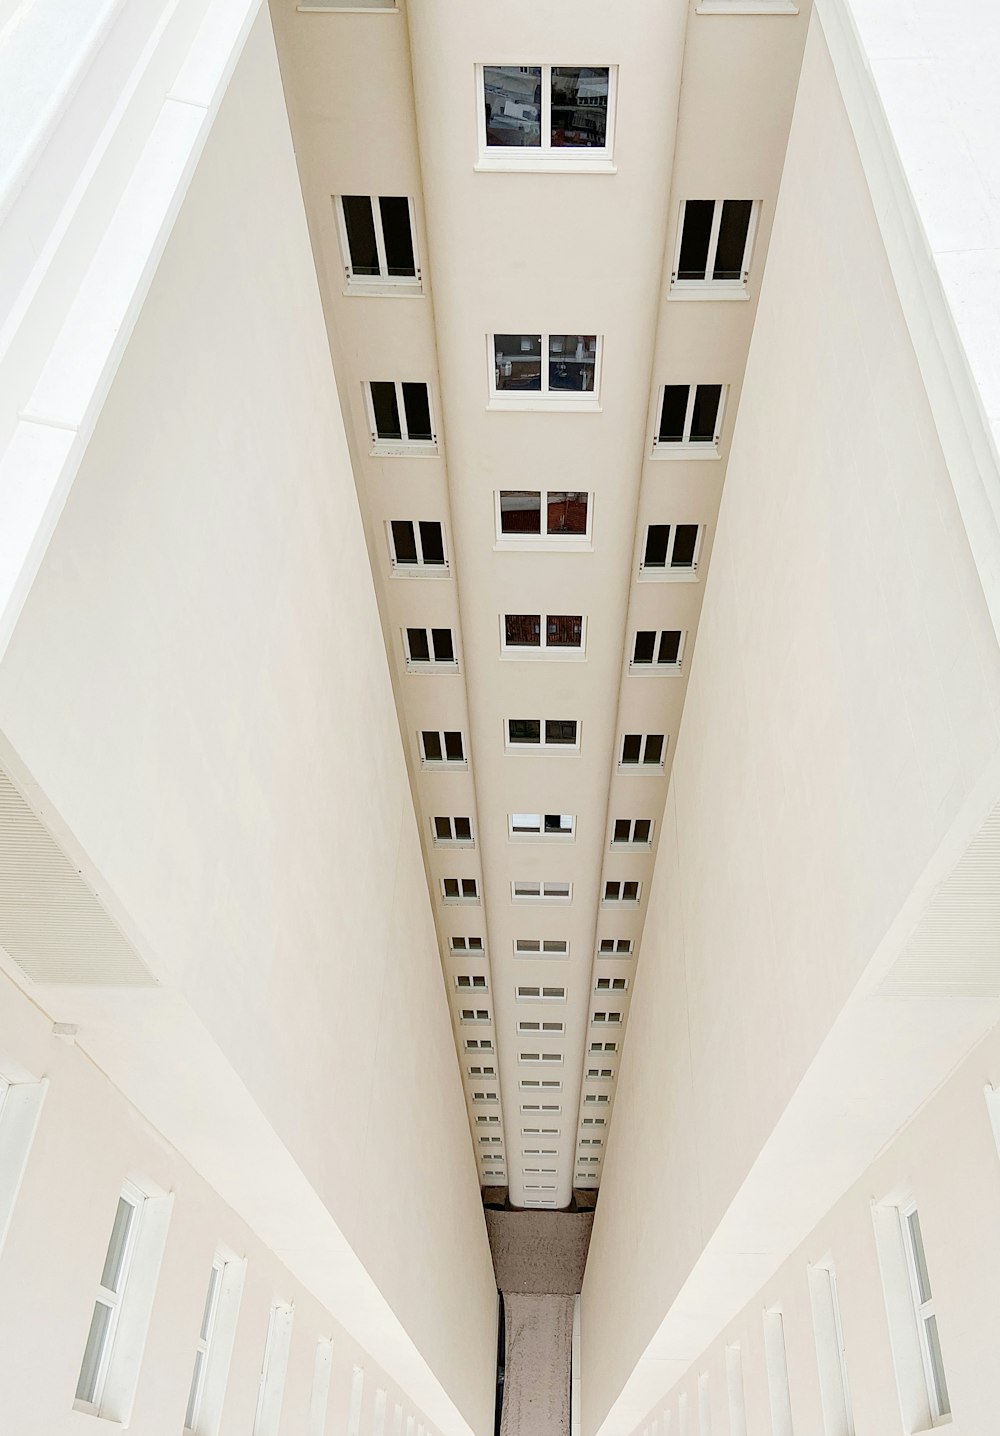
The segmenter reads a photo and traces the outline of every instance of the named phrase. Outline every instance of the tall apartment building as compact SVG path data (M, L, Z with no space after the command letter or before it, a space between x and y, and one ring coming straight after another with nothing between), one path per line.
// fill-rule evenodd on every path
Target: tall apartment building
M572 1340L572 1411L545 1428L505 1413L502 1436L748 1436L989 1435L1000 1416L1000 462L1000 20L984 0L429 0L0 0L0 1431L59 1436L121 1428L153 1436L492 1436L503 1329L484 1211L595 1214Z

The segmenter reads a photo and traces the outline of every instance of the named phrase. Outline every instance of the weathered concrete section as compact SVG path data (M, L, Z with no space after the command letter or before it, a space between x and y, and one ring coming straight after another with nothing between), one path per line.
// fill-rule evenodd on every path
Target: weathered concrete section
M580 1292L593 1221L593 1212L576 1213L529 1211L495 1211L487 1209L485 1213L498 1288L504 1293L573 1294Z

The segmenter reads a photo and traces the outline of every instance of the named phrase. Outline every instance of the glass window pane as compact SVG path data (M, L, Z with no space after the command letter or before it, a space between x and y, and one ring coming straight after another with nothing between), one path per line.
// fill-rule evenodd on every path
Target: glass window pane
M464 752L462 736L461 732L450 731L445 733L445 750L448 761L464 762Z
M588 493L573 491L549 491L547 495L546 516L546 527L548 535L586 535L587 527Z
M421 628L408 628L407 634L410 662L430 662L430 654L426 630Z
M544 814L544 832L549 833L567 833L572 831L572 820L569 815L553 814Z
M674 545L671 557L671 568L691 568L694 563L698 534L698 525L683 524L676 527Z
M462 894L466 897L473 897L477 896L477 884L476 879L462 879ZM483 985L476 981L475 985Z
M536 744L541 742L541 727L540 720L526 720L510 719L508 723L509 739L510 743L519 743Z
M488 147L538 147L541 143L540 119L541 113L541 66L504 66L484 65L484 95L486 138Z
M113 1228L103 1269L100 1284L108 1291L120 1293L124 1262L128 1239L132 1224L136 1216L136 1207L123 1197L119 1197Z
M216 1299L221 1273L220 1268L213 1265L211 1270L200 1332L201 1339L206 1342L209 1337L213 1323Z
M435 837L439 840L449 840L451 837L451 820L446 816L438 816L434 818L434 825Z
M718 416L722 390L722 385L697 385L693 408L690 438L691 443L713 443L716 438Z
M657 660L659 664L673 664L677 662L679 654L681 635L680 631L663 631L660 635L660 639Z
M715 202L711 200L688 200L684 205L683 225L677 275L679 280L705 280L708 262L708 252L715 207Z
M643 563L646 568L665 568L670 534L670 525L653 524L648 527L647 532L645 550Z
M650 820L641 819L635 821L633 832L633 841L637 843L648 843L650 838L651 824Z
M747 238L753 203L748 200L726 200L723 204L713 275L716 280L742 280Z
M193 1430L196 1422L200 1400L202 1375L205 1359L205 1353L199 1348L195 1355L195 1360L184 1425L184 1430Z
M637 631L635 637L633 659L634 663L652 663L654 654L656 635L654 631Z
M553 66L551 73L551 146L556 147L602 148L606 145L609 80L608 68L566 67Z
M419 441L431 441L433 437L429 404L429 394L427 384L418 382L403 382L402 389L408 439Z
M445 897L453 898L459 896L459 883L457 879L449 878L443 879L443 889Z
M549 335L549 389L555 391L594 392L595 382L597 335L556 335Z
M396 562L400 564L415 564L417 560L417 553L414 527L411 521L391 521L391 530Z
M376 432L380 439L400 440L402 436L395 383L388 381L372 381L370 385Z
M622 751L622 763L631 764L638 764L641 756L641 735L635 734L625 734Z
M925 1330L935 1396L939 1415L944 1416L950 1414L950 1401L944 1369L936 1318L932 1313L925 1322Z
M443 545L443 534L441 524L434 521L420 521L419 525L421 546L424 564L443 565L445 561Z
M415 263L408 201L406 197L379 197L379 205L388 273L390 277L415 277Z
M663 740L663 735L655 734L647 735L646 740L644 761L649 764L659 764L662 756Z
M613 841L617 843L629 842L630 832L630 822L626 819L617 819L614 824Z
M424 731L422 736L425 759L429 761L441 761L443 757L439 732L431 731Z
M526 615L506 614L505 619L505 641L508 646L540 647L541 639L541 622L540 615Z
M76 1391L76 1400L91 1402L95 1400L102 1359L109 1332L112 1311L110 1307L101 1302L96 1302L93 1314Z
M534 814L513 813L512 818L512 831L516 833L538 833L540 824L540 815Z
M432 632L432 638L434 657L435 661L441 663L449 663L454 662L454 652L452 631L447 628L434 628Z
M582 641L582 615L548 615L546 622L546 637L548 647L559 647L580 648Z
M664 389L657 437L659 442L683 442L684 432L690 385L666 385Z
M541 387L541 335L495 334L494 339L495 383L497 391L539 391Z
M617 900L619 896L621 886L619 882L613 881L607 881L605 889L605 900Z
M638 896L638 881L626 881L623 885L622 894L624 901L635 901Z
M908 1227L920 1302L925 1303L931 1299L931 1291L918 1213L914 1210L905 1216Z
M367 196L342 196L342 206L347 234L351 268L356 276L379 276L379 267L371 199Z
M577 737L577 722L573 720L545 720L545 744L575 744Z
M454 820L454 831L456 840L461 841L471 841L471 820L466 817L456 817Z

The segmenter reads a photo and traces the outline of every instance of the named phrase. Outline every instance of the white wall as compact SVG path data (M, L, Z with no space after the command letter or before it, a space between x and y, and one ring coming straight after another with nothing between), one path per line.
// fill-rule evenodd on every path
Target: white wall
M485 1430L492 1420L495 1290L410 796L267 14L260 16L234 75L45 558L0 669L0 718L6 762L133 938L163 986L141 994L33 991L48 1012L81 1024L81 1043L173 1144L194 1157L215 1185L332 1305L351 1306L356 1328L383 1342L438 1425ZM356 1288L337 1284L352 1260Z
M583 1297L585 1429L626 1430L693 1360L708 1337L782 1259L931 1087L956 1052L996 1017L990 992L980 993L975 1022L958 1038L955 1003L923 1008L932 1033L923 1052L907 1028L918 1007L882 1008L880 1022L848 1002L875 957L887 963L996 799L1000 678L996 641L822 34L813 19L725 490L649 909L622 1078ZM688 1280L721 1224L739 1227L740 1239L705 1279L697 1306ZM793 1097L805 1137L782 1172L772 1154ZM840 1070L809 1071L842 1013ZM836 1108L837 1085L858 1094L854 1108ZM956 1044L947 1060L935 1047L937 1029ZM832 1187L826 1142L842 1161ZM884 1088L867 1077L875 1061L883 1063ZM641 1390L633 1371L645 1352ZM879 1107L890 1088L898 1105Z

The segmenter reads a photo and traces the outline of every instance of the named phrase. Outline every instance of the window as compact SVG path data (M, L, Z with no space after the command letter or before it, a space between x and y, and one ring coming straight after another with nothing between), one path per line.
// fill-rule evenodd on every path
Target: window
M606 1118L594 1116L586 1116L582 1118L582 1125L586 1127L602 1127L606 1125Z
M558 1091L562 1089L562 1083L560 1079L550 1079L524 1078L519 1081L520 1089L528 1091L537 1090L545 1090Z
M631 665L631 671L642 671L680 674L684 643L683 631L671 630L658 631L638 630L634 635Z
M595 1155L581 1155L577 1157L577 1165L594 1164L598 1164L601 1160L599 1156Z
M522 1156L530 1158L549 1157L558 1157L558 1149L554 1148L535 1148L522 1148Z
M622 1013L618 1011L595 1010L592 1014L591 1020L594 1025L612 1025L621 1024L622 1018Z
M515 408L558 407L597 407L602 349L600 336L581 334L498 334L491 335L491 377L490 406Z
M467 1069L468 1074L472 1077L480 1077L495 1078L497 1074L495 1066L491 1065L475 1064L470 1064Z
M347 1429L347 1436L360 1436L364 1386L364 1369L354 1364L352 1371L352 1378Z
M666 745L665 734L624 734L619 765L621 770L654 769L662 770Z
M592 507L589 493L582 491L549 491L497 490L496 510L497 546L502 549L542 548L547 549L590 549Z
M654 524L646 527L639 577L643 579L689 579L697 575L697 562L700 546L701 528L695 524L666 525Z
M130 1272L144 1197L137 1189L128 1184L119 1196L111 1235L102 1271L76 1392L76 1402L96 1414L101 1414L103 1390L121 1313L122 1300Z
M698 1377L699 1436L711 1436L711 1405L709 1381L709 1376L707 1372L701 1372Z
M745 293L756 220L756 206L751 200L687 200L682 206L680 230L671 287L672 296L702 292L717 297L725 294L738 295Z
M490 1018L488 1009L482 1009L462 1008L460 1011L460 1022L464 1025L479 1023L488 1023ZM492 1051L492 1043L488 1048L479 1050L488 1050Z
M641 894L641 883L634 881L609 880L605 884L603 902L608 903L616 903L638 905Z
M253 1436L278 1436L279 1427L290 1348L294 1311L289 1303L275 1302L271 1309L261 1373L256 1414L253 1429Z
M479 903L478 881L474 878L441 878L441 888L443 900L447 903L456 903L460 902L473 903Z
M513 902L552 902L567 903L572 900L572 884L568 882L550 882L530 880L514 880L511 886Z
M465 765L463 736L461 732L451 731L435 731L425 730L420 735L421 755L424 765Z
M475 1119L477 1125L499 1125L500 1121L499 1116L493 1115L477 1115Z
M389 456L402 452L434 452L437 442L432 417L428 384L421 382L391 380L373 381L365 385L370 430L374 454Z
M448 628L408 628L403 631L406 666L411 671L427 671L437 668L457 669L453 631Z
M793 1427L782 1311L775 1309L763 1311L763 1328L766 1370L773 1436L793 1436Z
M501 618L501 656L513 658L553 658L582 656L584 645L584 620L582 615L503 614Z
M516 997L518 1001L564 1001L566 997L566 988L562 986L544 986L518 985L516 989Z
M465 1049L470 1052L493 1052L493 1044L491 1039L477 1039L471 1038L465 1040Z
M569 940L563 939L517 938L514 942L514 957L531 957L564 958L569 956Z
M555 1052L518 1052L518 1063L530 1065L544 1063L559 1065L563 1064L563 1054Z
M450 942L450 953L454 956L465 955L470 953L481 954L484 950L484 943L481 937L451 937Z
M246 1270L246 1261L220 1249L216 1254L212 1265L196 1347L195 1360L185 1422L185 1431L197 1436L215 1436L220 1427Z
M317 1342L315 1355L308 1417L307 1436L325 1436L332 1374L333 1342L328 1338L320 1338Z
M629 981L627 977L598 977L596 982L595 991L625 991L628 989Z
M505 742L508 748L519 747L563 750L579 747L579 725L577 720L512 718L505 720Z
M12 1080L0 1074L0 1248L2 1248L21 1186L29 1154L48 1087L48 1081Z
M612 834L612 847L651 847L653 830L653 821L649 819L615 819Z
M474 1103L496 1103L499 1099L497 1093L481 1090L477 1090L472 1093Z
M443 528L439 521L427 521L393 520L388 524L390 556L394 572L405 572L411 576L418 570L427 570L420 576L446 575L448 571L448 562L445 554Z
M487 987L487 981L485 975L477 974L461 974L456 976L454 980L456 988L460 990L465 989L480 989L485 990Z
M561 1021L542 1021L520 1020L517 1027L519 1033L541 1033L563 1034L565 1024Z
M480 152L481 162L502 159L520 162L521 166L549 163L568 168L576 161L611 159L614 82L614 67L561 66L540 64L523 66L482 65Z
M598 944L598 957L631 957L633 949L632 939L620 938L601 938Z
M746 1408L741 1349L738 1344L726 1347L725 1358L726 1379L731 1436L747 1436Z
M510 837L517 838L572 839L575 831L575 816L565 814L539 814L513 813L508 816Z
M854 1426L835 1274L831 1265L817 1265L809 1267L808 1278L816 1348L822 1410L826 1436L854 1436Z
M502 1142L502 1138L498 1136L484 1136L480 1135L478 1140L480 1144L491 1145L498 1145ZM493 1161L498 1160L499 1154L495 1153L488 1153L489 1160Z
M603 1147L603 1139L597 1138L584 1137L579 1139L581 1147Z
M434 816L431 821L435 845L462 845L471 846L473 842L471 823L471 819L464 817Z
M613 1054L618 1052L618 1044L615 1042L603 1042L597 1041L590 1043L589 1050L592 1054L609 1053Z
M603 1093L599 1094L591 1093L587 1093L584 1097L584 1103L590 1105L606 1105L610 1103L610 1095Z
M605 1068L591 1067L586 1070L586 1078L590 1080L613 1080L615 1071L611 1068Z
M344 195L334 201L339 223L341 247L348 289L354 292L378 293L387 288L409 291L419 290L421 279L414 242L415 227L411 202L407 196L390 196Z
M525 1136L553 1136L558 1137L561 1130L557 1127L551 1127L525 1126L521 1128L521 1134Z
M221 1256L216 1256L211 1268L202 1319L196 1346L195 1360L184 1425L185 1431L198 1432L199 1422L204 1383L214 1332L225 1264Z
M653 458L718 458L724 403L725 388L719 384L673 384L664 386L660 394L657 423L653 439Z
M889 1328L890 1340L904 1430L920 1432L949 1418L950 1404L934 1301L932 1296L921 1225L912 1194L906 1193L873 1208L873 1218Z
M494 1177L501 1178L505 1176L505 1173L503 1169L488 1169L484 1171L484 1177Z

